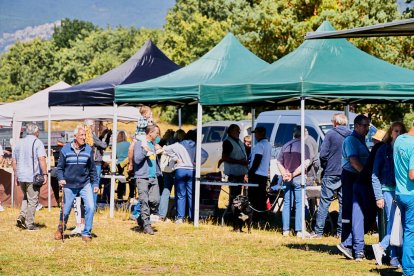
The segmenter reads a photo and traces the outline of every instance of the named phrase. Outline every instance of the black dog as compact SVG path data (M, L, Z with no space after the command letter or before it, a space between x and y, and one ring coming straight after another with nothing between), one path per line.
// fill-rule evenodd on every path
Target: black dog
M232 205L233 217L233 230L243 232L242 230L244 223L246 223L248 228L248 233L252 233L250 229L252 220L253 211L250 206L250 202L248 200L247 196L242 195L238 195L233 201Z

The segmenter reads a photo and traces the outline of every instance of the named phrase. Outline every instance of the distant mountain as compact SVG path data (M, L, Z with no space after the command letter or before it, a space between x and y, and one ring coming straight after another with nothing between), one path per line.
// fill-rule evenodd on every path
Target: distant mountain
M53 34L54 28L56 26L61 26L61 21L57 21L52 23L48 23L41 25L33 27L27 27L23 30L19 30L13 33L4 33L2 37L0 37L0 53L7 50L7 49L18 41L24 42L32 40L38 37L46 40L50 38Z
M36 26L60 20L64 18L77 19L89 21L99 26L104 27L110 26L115 27L120 25L126 27L135 26L139 28L143 27L150 28L161 28L165 22L165 17L169 9L174 6L176 0L0 0L0 37L5 33L12 33L30 26Z

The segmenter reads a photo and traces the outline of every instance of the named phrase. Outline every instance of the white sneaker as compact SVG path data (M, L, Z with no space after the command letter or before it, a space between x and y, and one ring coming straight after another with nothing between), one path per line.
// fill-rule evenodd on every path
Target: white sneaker
M381 266L382 264L382 257L386 255L383 248L382 248L380 244L373 244L372 247L375 257L377 264Z
M160 221L160 217L157 215L155 215L151 214L150 217L150 223L156 223Z
M4 208L1 204L0 206L0 212L6 211L5 210Z
M81 224L81 226L76 226L76 228L71 231L71 235L80 235L82 232L84 228L84 224Z
M288 237L290 235L290 231L283 231L282 235L285 237Z
M309 233L306 231L305 230L302 234L302 231L298 231L297 233L297 237L302 238L310 238L310 233Z
M39 203L38 204L36 207L36 211L38 211L42 209L43 207L43 205Z
M177 224L183 224L183 219L178 219L174 222Z

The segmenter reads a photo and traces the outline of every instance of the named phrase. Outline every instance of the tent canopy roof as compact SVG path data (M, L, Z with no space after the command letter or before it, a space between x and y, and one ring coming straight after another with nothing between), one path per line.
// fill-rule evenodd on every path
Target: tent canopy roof
M307 33L305 39L332 38L353 38L358 37L397 36L409 36L414 35L414 18L405 20L397 21L369 26L337 31L315 32L311 32Z
M4 125L11 126L13 119L17 122L28 121L44 121L48 120L48 97L49 91L60 89L64 89L71 86L62 81L50 87L36 93L23 100L6 104L0 106L0 121L4 122ZM89 106L85 107L79 106L55 106L51 108L51 120L70 120L97 119L113 119L114 110L112 106ZM135 121L139 115L138 109L133 107L118 107L118 117L120 121Z
M201 104L206 105L231 104L239 104L251 102L264 101L276 102L280 104L303 97L324 103L335 102L343 100L348 101L352 100L372 102L388 100L395 101L414 100L414 71L393 65L370 55L360 50L345 39L322 39L318 40L307 40L296 50L239 84L213 85L202 87L201 92ZM335 30L329 22L325 22L318 28L317 32Z
M198 100L200 96L200 88L206 84L214 84L237 83L269 65L248 50L237 40L233 34L229 33L224 37L222 41L206 54L196 61L181 69L164 76L144 82L117 86L115 90L115 101L119 103L139 103L144 102L151 103L166 102L178 104L190 103Z
M126 84L144 81L164 75L181 68L162 53L151 40L148 40L135 55L119 66L96 78L69 88L52 91L49 95L49 106L61 105L74 106L108 105L112 105L114 100L114 89L116 85L122 84Z

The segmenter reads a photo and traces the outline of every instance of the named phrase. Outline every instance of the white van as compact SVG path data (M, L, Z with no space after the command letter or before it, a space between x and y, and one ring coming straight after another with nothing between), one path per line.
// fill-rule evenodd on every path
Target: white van
M260 113L255 124L255 128L260 126L265 128L267 137L272 146L272 151L270 173L270 179L272 179L275 173L279 174L275 161L282 146L293 138L293 131L296 125L300 125L300 110L274 110ZM317 142L319 147L320 146L326 134L333 126L331 120L334 114L343 112L344 111L324 110L305 110L305 126L310 134ZM370 148L374 145L371 138L377 130L372 124L366 139L367 146ZM349 117L349 125L352 130L353 128L353 122L357 114L350 112Z
M279 148L293 138L293 131L295 126L300 124L300 110L276 110L274 111L269 111L260 113L256 121L255 127L264 127L266 130L266 136L274 148ZM344 111L326 110L305 110L305 125L310 135L317 141L319 146L322 142L326 133L333 128L331 120L334 114L343 112ZM373 145L371 137L374 135L377 129L371 125L366 140L369 149ZM353 122L357 114L350 112L349 117L349 124L351 129L353 129Z
M241 132L239 137L243 142L243 138L247 135L251 135L252 120L243 120L241 121L213 121L203 124L202 131L202 148L208 152L209 156L206 162L202 165L201 170L201 175L213 172L217 172L220 170L217 166L218 162L221 158L222 154L222 145L223 141L227 138L227 131L228 127L232 124L237 124L240 128Z

